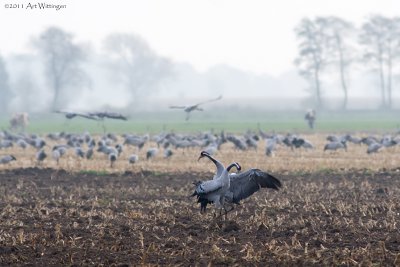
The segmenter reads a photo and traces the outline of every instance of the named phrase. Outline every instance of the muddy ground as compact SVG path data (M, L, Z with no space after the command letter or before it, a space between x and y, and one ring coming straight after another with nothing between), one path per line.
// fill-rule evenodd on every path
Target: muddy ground
M0 172L0 265L21 265L30 264L42 266L59 265L94 265L115 266L146 265L205 266L210 263L215 266L229 265L248 266L272 266L371 265L400 266L400 170L386 170L375 172L364 170L308 172L273 174L283 182L283 188L278 192L263 189L234 209L225 220L213 218L213 209L209 209L206 215L201 215L194 198L187 198L192 190L191 181L211 177L211 173L172 173L166 174L151 172L112 174L90 172L70 173L61 170L28 168Z

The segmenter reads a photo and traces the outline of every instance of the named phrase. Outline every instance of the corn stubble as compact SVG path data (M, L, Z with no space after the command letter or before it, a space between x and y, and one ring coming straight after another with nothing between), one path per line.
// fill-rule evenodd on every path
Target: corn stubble
M236 151L226 143L216 157L224 162L239 161L244 169L255 167L270 171L283 182L283 189L277 192L261 191L234 208L226 220L214 220L212 207L202 216L194 199L189 199L193 180L212 178L213 165L205 161L197 162L198 152L195 148L176 152L171 159L156 158L130 166L126 160L130 153L125 151L112 170L105 157L96 154L94 159L78 161L71 153L61 160L59 167L49 158L38 168L29 168L34 165L30 152L24 153L14 148L15 156L20 160L8 166L1 166L0 185L0 265L30 264L46 266L51 265L152 265L196 266L237 265L320 266L324 265L369 266L375 265L400 266L400 176L397 146L368 157L365 146L349 146L348 152L323 153L322 148L325 141L321 134L306 137L317 146L316 150L309 151L280 148L272 158L266 158L263 148L242 152ZM138 154L141 159L145 158L145 149Z

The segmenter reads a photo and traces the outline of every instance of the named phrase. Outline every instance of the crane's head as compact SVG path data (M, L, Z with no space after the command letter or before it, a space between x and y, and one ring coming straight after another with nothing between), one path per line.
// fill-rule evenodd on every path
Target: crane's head
M12 154L11 156L11 160L16 160L16 159Z
M239 173L241 171L241 167L239 163L235 162L231 164L227 167L227 171L229 172L231 168L235 167Z
M199 159L198 157L198 162L201 158L206 157L210 157L211 156L208 152L204 151L203 150L200 154Z

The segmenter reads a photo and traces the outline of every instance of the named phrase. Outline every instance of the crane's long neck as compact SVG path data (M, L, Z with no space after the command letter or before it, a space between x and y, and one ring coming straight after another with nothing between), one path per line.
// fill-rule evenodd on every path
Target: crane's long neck
M208 155L204 155L208 158L216 165L217 169L217 173L215 177L217 178L218 177L221 175L225 168L222 163L215 159L210 155L206 154Z
M240 165L237 165L239 164L235 162L235 163L230 164L227 168L227 170L228 174L230 170L234 167L239 171L240 171L241 167L240 169Z

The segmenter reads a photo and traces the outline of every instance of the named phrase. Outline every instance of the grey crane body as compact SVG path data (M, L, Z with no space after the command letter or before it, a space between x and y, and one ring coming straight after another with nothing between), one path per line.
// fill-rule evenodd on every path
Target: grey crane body
M328 150L332 150L335 151L339 149L345 149L343 150L347 151L347 146L345 141L339 142L338 142L334 141L336 142L331 142L325 145L324 150L324 151Z
M229 174L230 182L230 186L224 197L226 202L229 203L240 205L240 201L249 197L258 191L262 188L268 188L276 190L279 190L282 185L278 179L271 175L258 169L250 169L242 173L236 174L235 173ZM198 201L201 205L201 211L205 213L207 205L213 203L210 199L199 196Z
M314 149L314 145L309 141L305 139L303 139L304 141L302 145L303 148L308 149Z
M36 154L36 159L38 163L42 162L47 156L47 155L42 148L41 150L39 150Z
M25 140L21 139L18 139L16 143L17 143L18 146L24 149L26 149L28 145L28 144Z
M113 112L90 112L89 115L90 116L94 118L99 118L97 119L103 120L105 118L115 119L127 121L125 120L129 119L125 116L121 114Z
M82 149L81 147L75 147L75 153L77 157L83 158L85 157L85 153Z
M67 152L68 146L64 145L55 145L54 147L53 145L52 151L58 150L60 154L60 156L62 156Z
M135 146L139 148L139 151L145 145L146 141L146 139L139 137L131 136L127 136L125 139L123 144L131 145Z
M3 156L1 159L0 157L0 164L7 164L11 162L11 161L15 161L17 159L12 155L6 155L7 156Z
M3 148L8 148L13 147L13 142L9 140L2 140L0 143L0 149Z
M169 158L173 155L173 151L170 149L166 149L164 152L164 158Z
M134 154L131 154L128 159L128 160L130 164L134 164L134 163L138 162L139 158L138 155Z
M361 139L361 143L368 145L368 146L374 143L379 143L379 141L377 140L378 139L372 136L368 136L370 137L366 137Z
M235 162L231 164L226 168L225 167L220 176L214 179L203 182L198 182L194 185L196 185L195 191L191 196L197 196L199 202L204 203L202 202L213 203L217 209L225 208L224 204L225 200L225 196L228 191L230 187L230 181L229 172L234 166L238 171L242 170L239 164ZM201 211L205 211L205 207L204 210Z
M122 144L118 144L114 147L117 149L118 153L118 155L122 155L121 154L123 151L123 145Z
M85 154L86 159L91 159L93 155L94 151L93 152L93 147L89 147L89 148Z
M283 138L282 142L287 146L291 148L292 151L294 148L298 148L303 147L304 143L305 145L305 140L303 138L297 137L298 136L288 134L288 135Z
M314 129L316 117L316 111L314 109L311 109L307 110L307 111L305 115L305 120L307 120L309 128L312 129Z
M232 135L228 135L226 139L234 144L236 149L242 150L246 150L248 147L245 141L241 139L238 137Z
M114 164L118 157L118 154L114 152L112 154L111 152L108 156L108 158L110 162L110 167L113 168Z
M217 153L218 149L218 144L214 143L213 143L209 145L204 149L204 150L210 154L211 155L215 155L213 154Z
M381 143L373 142L375 143L371 143L368 147L367 152L367 154L376 153L383 148L383 145Z
M275 151L276 147L276 140L272 138L273 139L266 139L266 145L265 152L266 156L272 156L274 151Z
M158 153L159 150L156 148L149 148L146 153L146 159L148 160L155 157Z
M52 157L56 162L58 166L59 162L59 161L61 157L61 154L59 150L57 149L53 150L52 151Z
M256 141L253 137L249 137L245 139L247 140L245 141L247 146L255 149L256 151L257 149L257 139Z

